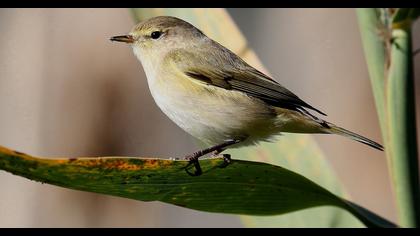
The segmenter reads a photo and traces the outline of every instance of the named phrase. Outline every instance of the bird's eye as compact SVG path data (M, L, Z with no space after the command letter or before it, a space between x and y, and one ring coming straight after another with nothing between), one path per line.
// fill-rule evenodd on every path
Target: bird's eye
M161 32L159 31L155 31L151 33L151 38L153 39L157 39L161 36Z

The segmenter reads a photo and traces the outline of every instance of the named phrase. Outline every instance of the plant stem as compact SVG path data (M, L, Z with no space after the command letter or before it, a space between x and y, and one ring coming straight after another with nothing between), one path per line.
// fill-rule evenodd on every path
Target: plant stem
M399 224L404 227L415 227L420 225L419 215L419 188L416 131L415 118L414 80L413 76L410 27L387 28L389 25L382 23L392 19L385 19L381 22L379 9L358 9L357 11L363 44L371 82L380 123L388 164L389 171L392 178L393 188L396 199ZM392 17L385 14L385 17ZM399 24L406 27L406 24Z
M393 178L397 201L399 220L401 225L405 227L415 227L420 225L419 197L418 160L416 128L413 65L412 59L411 40L411 33L409 29L394 29L392 33L393 39L391 50L391 66L389 72L388 84L387 88L388 96L387 100L388 108L389 132L389 150L392 162Z

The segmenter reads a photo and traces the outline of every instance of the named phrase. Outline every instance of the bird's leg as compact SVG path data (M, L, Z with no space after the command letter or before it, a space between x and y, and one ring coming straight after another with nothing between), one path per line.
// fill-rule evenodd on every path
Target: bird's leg
M234 139L230 139L232 140L228 140L223 143L204 149L200 150L189 155L185 156L184 160L185 159L189 160L189 164L184 168L186 169L188 174L196 176L201 175L202 171L198 161L199 158L209 153L213 152L218 154L220 153L227 147L240 142L242 140ZM196 170L194 174L189 173L187 168L194 163L194 165ZM224 160L229 163L230 161L230 155L226 154L227 155L223 155Z
M217 150L217 154L221 153L225 148L232 145L240 142L242 140L234 139L230 139L232 140L228 140L220 144L204 149L200 150L189 155L185 156L185 160L186 159L191 161L198 160L198 158L212 152L216 152Z

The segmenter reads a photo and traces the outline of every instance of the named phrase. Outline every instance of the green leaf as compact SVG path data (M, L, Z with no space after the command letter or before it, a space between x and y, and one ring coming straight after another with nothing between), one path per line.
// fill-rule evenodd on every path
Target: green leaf
M203 170L203 174L199 176L190 176L184 168L188 162L147 158L108 157L100 158L46 159L38 158L4 148L0 146L0 169L34 180L68 188L117 196L144 201L159 201L197 210L212 212L258 215L271 215L282 214L302 209L318 206L329 205L343 208L351 212L367 225L372 227L393 226L390 222L385 221L376 215L368 216L350 204L304 177L281 167L263 163L238 160L232 160L232 163L226 166L223 159L217 158L199 161Z
M359 8L357 11L358 20L365 57L368 67L369 76L371 83L374 97L382 134L382 137L386 146L387 139L386 118L385 91L386 53L384 41L381 37L382 30L386 30L382 26L380 19L380 14L378 10L373 8Z

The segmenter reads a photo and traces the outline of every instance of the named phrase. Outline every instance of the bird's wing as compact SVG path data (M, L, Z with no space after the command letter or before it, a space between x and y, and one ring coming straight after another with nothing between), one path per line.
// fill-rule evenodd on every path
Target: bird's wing
M201 53L189 53L185 51L178 51L172 56L172 60L181 71L190 78L209 85L215 86L229 90L234 90L242 92L252 97L257 98L273 106L289 109L293 109L305 107L316 111L321 114L326 115L326 114L311 106L287 89L266 75L245 63L243 60L236 56L232 59L226 55L213 55L207 58L203 57Z

